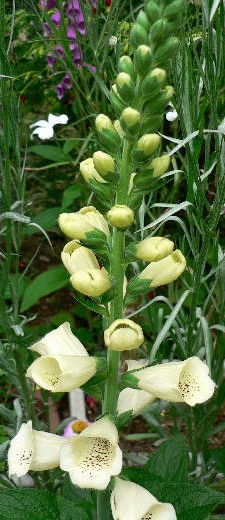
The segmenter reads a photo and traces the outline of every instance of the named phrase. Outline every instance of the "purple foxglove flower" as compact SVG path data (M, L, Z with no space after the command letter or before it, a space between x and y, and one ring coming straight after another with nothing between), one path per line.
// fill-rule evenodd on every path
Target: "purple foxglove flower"
M67 89L66 89L64 84L62 83L64 82L62 82L58 84L56 88L57 94L58 99L61 100L64 96Z
M61 45L57 45L55 49L56 55L62 58L64 57L64 53L63 49Z
M90 0L91 2L92 7L95 9L97 8L97 0Z
M69 18L70 18L74 19L74 15L78 15L81 11L80 5L78 0L69 0L68 5L68 11L67 11Z
M66 89L68 89L72 88L72 84L71 79L68 73L66 74L65 75L63 79L63 82L66 87Z
M43 33L44 37L47 37L45 38L49 37L50 33L51 33L51 29L48 23L49 22L45 22L43 28Z
M84 19L82 12L81 10L79 14L77 14L76 19L76 25L79 32L82 36L85 36L86 32L85 30Z
M52 69L53 69L55 64L57 61L56 57L54 52L50 52L47 56L46 60L47 59L48 66Z
M74 47L74 52L73 59L75 66L79 66L83 60L83 56L81 51L78 46L78 44L75 49Z
M44 9L49 10L53 9L56 5L56 0L41 0L40 5L40 7Z
M90 64L86 64L85 62L84 66L85 66L94 73L96 73L96 67Z
M56 27L60 25L61 19L60 11L58 10L56 10L51 17L52 20Z
M71 23L68 27L67 31L67 35L68 39L72 40L76 40L77 38L76 39L76 34L74 28L74 26L75 28L74 23Z

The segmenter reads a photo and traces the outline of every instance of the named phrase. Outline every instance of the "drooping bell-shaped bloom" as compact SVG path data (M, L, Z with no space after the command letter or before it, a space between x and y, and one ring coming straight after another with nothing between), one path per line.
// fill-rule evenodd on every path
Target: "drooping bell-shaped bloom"
M106 489L112 476L118 475L121 471L122 465L122 453L118 445L118 432L113 422L108 417L104 416L93 424L85 429L76 437L68 439L63 446L61 451L60 464L61 469L69 472L72 482L76 485L82 488L91 488L101 490Z
M104 267L100 268L97 259L92 250L82 246L75 240L73 240L66 244L62 252L61 256L63 264L70 273L71 274L70 281L74 288L85 295L92 297L100 296L111 288L111 284L108 272Z
M70 238L81 240L88 238L88 235L92 232L99 233L102 238L106 238L109 233L109 229L106 221L103 216L95 207L91 206L87 206L75 213L64 213L60 214L58 221L60 229Z
M189 358L184 361L175 361L158 365L147 367L140 370L125 374L124 379L128 385L133 386L146 391L159 398L171 402L184 402L193 407L198 403L203 403L213 396L215 385L212 379L208 376L209 371L208 366L197 357L195 356Z
M144 340L144 337L142 329L140 326L131 320L125 318L116 320L105 330L104 334L104 338L105 344L109 349L118 351L131 350L140 347Z
M180 250L175 250L174 252L162 259L156 262L151 262L141 273L138 278L143 279L149 280L149 287L154 288L166 284L168 284L174 281L182 274L186 267L186 261L183 255Z
M23 423L17 435L12 439L8 453L8 458L9 476L17 475L19 477L24 476L29 470L38 471L48 470L59 466L60 452L62 445L64 441L63 437L46 432L38 431L32 429L32 422L28 420L28 423Z
M31 347L30 350L37 352L41 355L29 366L26 374L29 378L33 379L36 384L45 389L54 392L67 392L79 387L90 379L96 372L98 366L101 362L100 358L90 357L81 342L72 334L69 323L64 323L55 330L49 333Z
M141 486L130 481L126 481L119 478L115 478L115 486L111 495L110 501L113 520L176 520L176 513L174 507L169 503L161 503L147 490Z

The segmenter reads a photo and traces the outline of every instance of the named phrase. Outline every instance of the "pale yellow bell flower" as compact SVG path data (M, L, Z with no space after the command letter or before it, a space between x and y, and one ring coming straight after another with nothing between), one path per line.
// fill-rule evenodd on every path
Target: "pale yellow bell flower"
M180 250L176 250L161 260L150 263L141 273L138 277L140 279L144 279L149 280L149 287L152 288L156 287L173 282L182 274L186 267L186 260Z
M117 408L117 416L124 413L130 411L134 414L138 414L140 412L155 401L156 397L148 392L143 390L135 389L128 387L124 389L119 393Z
M133 222L134 218L134 213L132 209L125 205L121 205L117 204L110 209L107 214L107 217L110 223L115 227L119 229L125 229L130 226Z
M112 350L121 351L127 350L131 350L139 347L143 343L144 339L142 328L137 324L131 320L125 318L115 320L104 332L104 339L106 347Z
M69 472L72 483L82 488L90 488L100 490L104 490L108 485L111 477L120 474L122 467L122 453L118 445L118 432L113 422L106 416L105 416L86 428L76 437L72 437L66 441L61 450L60 464L61 470Z
M76 240L72 240L65 245L61 254L61 258L63 263L65 267L71 275L80 271L87 270L94 270L99 269L99 265L96 257L92 250L83 246Z
M105 234L107 236L109 233L109 229L106 221L103 216L94 206L88 206L84 207L75 213L64 213L60 214L58 221L61 231L70 238L81 240L87 238L88 233L98 230Z
M115 168L115 162L112 156L102 151L95 151L93 155L93 159L94 165L99 174L103 177L107 176L110 172L114 172Z
M172 253L174 246L174 242L166 238L162 237L149 237L135 244L135 256L139 259L150 262L156 262L166 257Z
M92 158L88 158L86 159L80 163L80 172L85 181L88 182L92 179L98 181L96 182L104 183L106 182L99 174L95 168L94 163Z

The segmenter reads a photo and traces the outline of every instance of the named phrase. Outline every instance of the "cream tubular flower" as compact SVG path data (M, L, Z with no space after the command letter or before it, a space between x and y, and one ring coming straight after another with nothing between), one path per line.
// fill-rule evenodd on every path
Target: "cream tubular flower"
M208 375L209 371L208 366L197 357L193 356L184 361L178 361L166 363L145 368L141 370L132 372L131 377L137 378L137 387L150 393L161 399L171 402L184 402L191 406L204 402L211 398L214 392L215 384Z
M168 503L160 503L151 493L141 486L130 481L126 481L116 477L116 482L110 500L113 519L114 520L176 520L176 513L173 506Z
M71 332L69 323L65 323L48 334L41 340L32 346L30 349L37 352L42 355L30 365L27 370L26 376L34 380L36 384L45 389L54 392L67 392L79 387L90 379L96 373L98 364L101 361L94 357L90 357L84 347L76 337Z
M131 320L127 319L116 319L104 332L104 338L105 344L109 349L119 351L129 350L137 348L143 343L144 339L142 328L137 324Z
M135 245L135 256L139 259L150 262L156 262L166 257L172 253L174 247L174 243L170 240L166 238L162 237L150 237L141 241Z
M63 264L72 276L70 277L70 281L73 287L78 291L90 297L98 297L111 288L111 284L108 273L104 267L100 268L97 260L93 252L89 249L80 245L76 240L67 243L62 252L61 256Z
M186 267L186 260L180 250L175 250L174 252L162 259L156 262L153 262L144 269L138 277L140 279L146 279L150 281L149 287L154 288L166 284L168 284L174 281L182 274Z
M112 476L118 475L121 471L122 465L122 452L118 445L118 433L116 427L106 415L84 430L77 436L66 441L62 447L60 459L60 466L62 470L69 472L72 483L82 488L92 488L100 490L106 489Z
M26 475L29 470L38 471L48 470L59 466L60 452L64 439L60 436L44 432L38 431L32 429L32 422L28 420L28 423L23 423L17 435L12 439L8 453L8 458L9 476L17 475L19 477Z
M109 229L106 221L103 216L96 208L92 206L88 206L83 208L79 211L75 213L64 213L60 214L58 222L60 228L62 232L70 238L81 240L87 238L88 233L95 231L101 231L103 237L109 234Z
M117 406L117 414L119 415L129 411L133 414L137 414L149 405L155 401L156 397L148 392L141 390L131 388L127 387L127 388L123 389L119 394Z

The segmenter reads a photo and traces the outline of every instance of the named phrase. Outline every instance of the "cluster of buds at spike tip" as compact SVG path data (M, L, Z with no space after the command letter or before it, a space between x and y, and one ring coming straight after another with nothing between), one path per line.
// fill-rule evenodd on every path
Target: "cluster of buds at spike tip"
M134 218L134 213L132 209L125 205L121 205L117 204L110 209L107 214L107 217L109 221L112 225L118 229L124 230L128 228L133 222Z
M128 384L129 387L137 388L148 392L157 398L165 400L169 402L184 402L191 406L204 402L211 398L215 389L215 384L209 376L209 367L197 357L193 356L183 361L175 361L158 365L147 367L139 370L125 373L123 377L123 383Z
M29 367L26 374L28 378L30 378L40 387L53 392L68 392L80 386L89 380L96 373L97 369L101 362L101 358L94 357L90 357L81 342L72 334L69 323L64 323L57 328L46 335L39 341L32 346L30 350L36 352L40 355Z
M144 340L144 337L142 329L140 326L131 320L127 319L117 319L105 330L104 335L104 339L106 347L112 350L121 351L134 349L140 347Z
M106 221L103 216L95 207L91 206L87 206L75 213L64 213L60 214L58 222L60 228L63 233L69 237L77 240L81 240L90 239L93 237L97 241L105 241L107 236L109 233L109 229Z
M74 239L66 244L61 254L62 262L71 275L70 280L73 287L78 291L90 297L99 297L111 288L111 284L108 273L104 267L100 268L99 264L95 255L92 250L82 246Z

